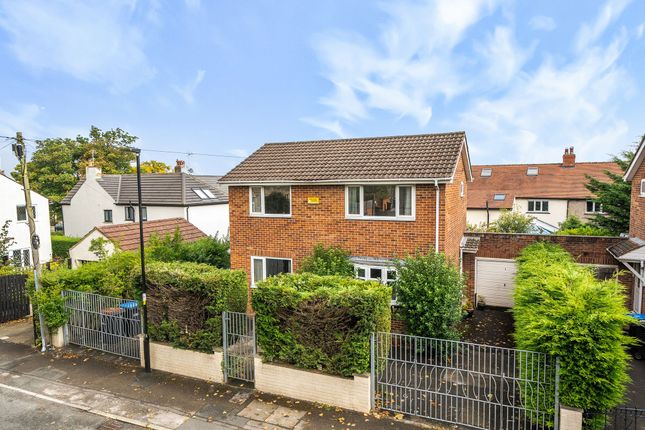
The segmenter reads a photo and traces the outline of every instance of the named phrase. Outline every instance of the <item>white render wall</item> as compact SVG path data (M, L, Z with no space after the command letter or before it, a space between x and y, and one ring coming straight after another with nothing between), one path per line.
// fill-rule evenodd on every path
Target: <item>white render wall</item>
M101 237L107 240L107 239L103 234L96 230L95 230L88 234L80 241L72 247L70 248L69 252L72 268L78 268L83 262L90 261L98 261L99 259L95 253L89 250L92 240ZM115 250L114 244L108 241L105 245L105 250L107 251L107 255L112 255Z
M9 249L9 255L11 256L13 250L19 250L31 248L28 221L17 221L17 206L25 205L24 192L22 186L4 175L0 174L0 195L2 204L0 204L0 227L7 220L11 221L9 227L9 234L15 242ZM49 215L49 204L48 199L33 191L31 193L32 204L36 209L36 231L40 238L40 262L45 263L52 260L51 233Z
M514 206L516 210L524 214L526 214L551 225L558 228L560 223L561 223L567 218L568 210L568 200L544 199L524 199L516 198ZM549 205L549 209L548 213L528 213L528 200L547 200Z
M187 220L205 233L210 236L228 237L229 233L229 204L218 204L216 205L186 207L187 215Z
M467 223L473 225L477 226L482 224L486 225L487 218L486 209L467 209ZM498 209L489 209L490 217L490 223L494 222L499 218L501 211Z
M72 199L71 204L62 206L65 235L71 237L82 237L96 226L104 225L104 215L103 210L108 209L112 209L115 222L117 221L119 213L112 197L94 180L88 179L82 185ZM124 218L123 214L120 215Z

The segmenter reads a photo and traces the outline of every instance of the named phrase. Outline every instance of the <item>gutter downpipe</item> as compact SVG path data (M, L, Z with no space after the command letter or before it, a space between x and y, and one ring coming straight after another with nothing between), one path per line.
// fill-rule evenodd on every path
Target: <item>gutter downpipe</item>
M438 253L439 251L439 225L440 203L440 189L437 178L434 181L436 193L435 222L435 252Z

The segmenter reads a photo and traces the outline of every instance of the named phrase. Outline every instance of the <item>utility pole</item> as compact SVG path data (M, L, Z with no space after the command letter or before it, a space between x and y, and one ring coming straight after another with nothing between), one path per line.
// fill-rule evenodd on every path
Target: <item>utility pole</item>
M34 271L34 277L35 289L37 292L40 288L41 268L39 254L40 239L36 231L33 208L31 200L31 193L28 175L28 171L26 159L26 152L21 131L16 133L16 143L12 145L13 152L19 160L22 177L22 181L25 199L25 209L29 227L31 251ZM45 323L42 313L39 312L39 317L41 340L41 351L45 353L47 342L45 332Z
M137 148L130 149L136 154L136 168L137 182L138 204L139 224L140 246L141 281L142 299L143 337L144 335L144 360L145 372L151 372L150 354L150 350L148 330L147 299L147 285L145 267L144 233L143 220L141 176L140 161L140 154L141 150Z

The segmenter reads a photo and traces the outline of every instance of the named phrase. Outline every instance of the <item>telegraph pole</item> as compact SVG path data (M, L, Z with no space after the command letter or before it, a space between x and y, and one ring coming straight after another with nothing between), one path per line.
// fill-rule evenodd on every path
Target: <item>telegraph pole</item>
M28 171L26 159L26 152L21 131L16 133L16 143L12 145L13 152L19 160L25 199L25 209L29 227L31 251L34 271L34 276L35 290L38 291L40 287L41 268L39 254L40 239L36 231L33 207L31 200L31 193L28 175ZM41 351L45 353L47 342L45 332L45 325L43 315L39 311L39 317L41 340Z

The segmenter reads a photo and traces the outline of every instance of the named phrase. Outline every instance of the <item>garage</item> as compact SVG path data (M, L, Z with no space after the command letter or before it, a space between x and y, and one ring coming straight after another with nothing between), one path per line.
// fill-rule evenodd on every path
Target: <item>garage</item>
M489 306L504 307L509 308L513 306L513 295L515 284L514 280L517 270L516 264L515 260L509 259L479 258L475 258L475 289L478 304Z

